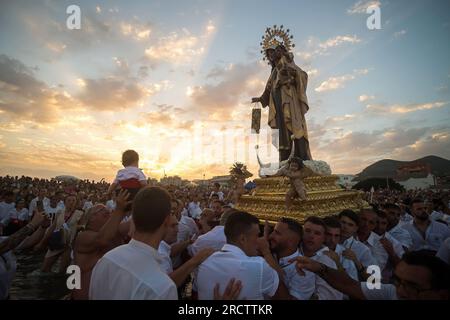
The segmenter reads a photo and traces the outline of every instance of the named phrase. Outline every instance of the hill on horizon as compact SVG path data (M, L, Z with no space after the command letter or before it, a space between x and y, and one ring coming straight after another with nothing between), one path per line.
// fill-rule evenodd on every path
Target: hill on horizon
M386 177L393 178L396 176L396 171L399 166L407 164L414 162L421 162L430 165L432 174L436 176L441 176L450 175L450 160L439 157L437 156L431 155L411 161L401 161L389 159L384 159L376 162L370 165L364 169L356 175L355 180L360 181L369 178L377 177L381 177L386 178Z

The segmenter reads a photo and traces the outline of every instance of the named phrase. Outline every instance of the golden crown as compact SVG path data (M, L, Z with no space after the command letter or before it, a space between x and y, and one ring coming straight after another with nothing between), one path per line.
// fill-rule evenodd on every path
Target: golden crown
M283 45L288 52L296 45L292 42L293 36L289 34L289 29L284 30L283 24L280 26L274 25L273 28L268 27L265 31L265 35L262 36L262 41L260 44L262 49L261 53L265 54L266 49L275 49L278 45Z

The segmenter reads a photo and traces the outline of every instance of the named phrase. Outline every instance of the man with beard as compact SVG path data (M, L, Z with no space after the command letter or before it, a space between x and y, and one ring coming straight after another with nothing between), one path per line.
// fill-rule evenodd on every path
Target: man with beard
M276 254L280 267L283 272L283 280L292 298L300 300L308 300L313 296L315 289L315 275L312 273L307 271L304 275L300 275L296 270L294 260L298 256L300 256L299 246L302 236L302 227L299 223L292 219L282 217L276 224L273 230L270 234L268 238L272 252Z
M450 229L445 224L430 220L427 205L422 199L416 198L411 202L411 209L414 219L414 220L404 225L403 228L409 232L412 238L413 243L410 251L427 250L437 253L444 240L450 237Z
M398 241L400 242L405 250L409 250L409 249L412 244L412 240L410 235L408 231L402 228L400 221L401 213L401 209L398 205L388 203L384 207L384 212L386 212L388 225L387 226L387 232Z

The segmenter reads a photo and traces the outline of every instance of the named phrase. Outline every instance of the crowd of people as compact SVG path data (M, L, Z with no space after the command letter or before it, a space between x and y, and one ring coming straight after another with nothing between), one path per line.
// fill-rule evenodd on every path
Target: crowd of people
M348 209L327 218L309 217L302 223L282 216L273 226L249 213L237 210L232 191L218 185L184 187L149 185L148 180L138 168L139 155L130 149L122 156L123 169L119 170L113 183L88 181L63 181L8 176L0 178L0 299L14 298L8 294L18 266L14 253L18 251L31 255L44 254L40 271L65 273L69 265L77 265L81 271L80 286L72 290L67 299L207 299L296 299L300 300L395 299L449 299L450 263L449 192L420 190L406 192L379 190L366 195L372 206L356 212Z

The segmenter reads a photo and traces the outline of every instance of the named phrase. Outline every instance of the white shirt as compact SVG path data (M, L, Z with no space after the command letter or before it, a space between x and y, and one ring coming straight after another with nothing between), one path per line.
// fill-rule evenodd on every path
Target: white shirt
M112 200L108 200L106 203L106 207L112 212L116 209L116 203L115 201L111 199Z
M316 274L315 281L315 294L318 296L319 300L343 300L343 293L335 289L328 284L324 279L317 275ZM337 270L337 267L334 261L322 252L329 251L329 248L325 246L316 252L314 256L310 257L310 258L319 262L326 265L331 268Z
M406 213L403 213L400 217L399 225L402 226L405 224L409 223L410 222L414 220L413 216L405 212Z
M450 238L447 238L442 244L436 255L438 257L442 260L448 264L450 264Z
M9 212L10 219L16 219L21 221L25 221L29 219L28 209L27 208L23 208L19 211L18 212L16 208L14 208Z
M234 278L241 281L242 285L242 289L239 295L238 299L259 300L273 296L277 291L279 283L279 278L277 272L269 266L269 265L263 258L258 256L252 257L247 256L239 247L229 244L225 244L221 251L216 252L206 259L198 268L195 280L198 293L199 300L212 300L214 297L213 291L216 284L218 283L220 287L219 292L223 293L230 279Z
M412 244L413 244L411 236L409 232L406 229L405 230L399 222L395 227L388 231L389 234L402 244L402 246L406 247L407 249L411 248Z
M350 249L355 253L358 260L364 267L368 267L370 265L375 265L376 261L372 255L372 254L369 248L364 244L352 236L344 241L342 244L346 249Z
M194 219L198 219L201 216L202 212L201 208L200 207L199 203L191 202L188 205L188 215Z
M139 181L147 181L147 179L141 169L132 166L128 166L118 171L116 177L114 181L114 183L119 183L120 181L124 181L130 179L136 179Z
M132 239L128 244L120 246L106 253L96 264L92 272L89 293L90 299L97 300L157 300L161 299L170 300L178 300L176 285L160 267L160 257L157 251L152 247L139 241Z
M161 256L160 263L161 268L168 274L172 273L173 271L172 261L170 256L171 250L171 246L168 244L163 240L162 240L158 248L158 252Z
M0 203L0 224L2 224L5 226L9 225L10 217L11 210L15 209L15 204L14 202L10 203L9 204L3 201L1 202Z
M403 255L405 252L403 247L401 243L392 236L389 232L385 232L385 233L382 237L384 236L387 240L391 242L392 246L397 257L401 259ZM389 282L393 274L394 270L394 266L390 260L388 258L388 260L384 269L382 269L382 276L383 282Z
M367 300L398 300L398 299L395 286L391 284L381 284L381 288L379 289L369 289L367 286L366 282L362 282L360 283L363 294Z
M16 272L17 267L16 260L15 256L13 255L12 251L8 251L0 256L0 300L5 300L9 295L10 288ZM6 240L9 237L0 237L0 243Z
M215 227L211 230L204 234L198 237L194 243L188 247L188 251L191 256L193 256L198 253L201 249L208 248L212 248L216 250L220 250L226 243L226 237L224 231L224 226L219 225Z
M339 255L341 265L345 270L348 275L353 279L357 281L359 281L358 271L356 266L354 262L351 260L343 256L342 253L346 248L340 244L337 244L335 249L335 253Z
M219 200L223 201L224 197L224 195L222 191L217 191L219 192L212 191L209 197L210 198L215 194L217 194L219 198Z
M193 235L199 233L199 230L195 222L192 218L185 216L181 216L178 227L177 241L179 242L181 241L185 241L192 238Z
M316 275L310 271L304 270L305 275L300 275L297 271L295 265L295 261L290 263L289 261L296 258L297 256L301 256L301 254L298 250L291 255L279 259L279 266L283 269L284 275L284 282L289 291L290 295L294 297L299 300L309 300L314 293L316 288L315 287Z
M362 242L364 244L370 249L371 253L375 260L377 265L381 268L379 269L382 270L385 268L389 255L388 254L380 242L381 237L375 233L371 232L367 240L363 242L359 238L358 240Z
M86 201L83 206L82 210L85 212L87 212L91 207L92 209L93 205L92 201Z
M439 219L445 221L446 223L450 223L450 216L442 212L438 211L433 211L430 215L430 219L434 220L438 220Z
M35 197L37 198L32 199L29 206L29 212L30 218L33 215L34 211L35 210L37 206L37 202L39 199L39 197ZM50 204L50 200L46 197L44 197L43 201L42 199L43 205L44 210Z
M425 238L423 238L422 234L416 227L412 221L409 223L404 225L403 228L407 230L410 234L412 238L413 244L410 250L412 251L416 251L424 249L429 250L438 251L440 247L446 238L450 237L450 230L447 226L442 223L431 220L427 228L425 234Z

